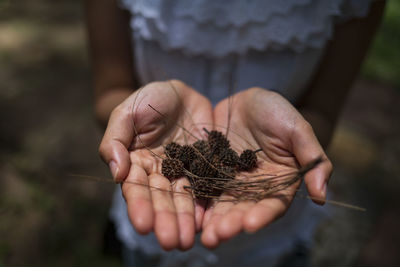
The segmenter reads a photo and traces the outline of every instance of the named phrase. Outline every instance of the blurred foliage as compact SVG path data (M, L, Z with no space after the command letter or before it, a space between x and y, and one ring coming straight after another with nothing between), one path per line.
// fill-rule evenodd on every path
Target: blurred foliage
M400 89L400 0L389 0L387 3L384 18L381 26L372 45L370 52L365 61L362 71L362 75L368 79L377 80L395 86Z

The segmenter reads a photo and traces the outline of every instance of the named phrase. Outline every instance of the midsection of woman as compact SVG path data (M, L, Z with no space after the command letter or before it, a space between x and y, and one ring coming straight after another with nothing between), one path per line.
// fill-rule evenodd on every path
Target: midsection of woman
M228 96L234 91L244 90L255 86L277 91L293 102L302 94L316 67L324 48L318 49L307 49L299 54L291 50L281 51L261 51L251 50L244 54L230 54L220 57L205 57L201 55L192 56L186 55L180 51L165 51L157 42L137 39L134 52L136 69L141 83L146 84L152 81L171 79L178 79L185 82L210 99L214 105Z
M311 80L318 68L328 41L332 37L336 21L348 16L361 16L367 14L369 1L327 1L321 0L273 1L230 1L228 6L227 1L178 1L158 0L146 1L124 0L121 5L132 13L131 22L135 71L138 79L143 85L156 80L177 79L182 80L210 99L214 105L232 93L232 89L236 91L256 86L277 91L295 104L307 90ZM197 260L205 264L218 262L227 266L238 265L250 261L263 267L266 259L271 266L278 262L282 255L291 251L300 243L307 246L311 239L314 228L325 212L307 200L297 198L283 218L254 235L241 234L232 241L221 246L214 252L205 251L197 241L194 248L187 252L173 252L167 255L157 246L155 235L141 236L131 227L119 189L115 196L111 215L116 223L119 237L130 250L142 250L148 254L164 254L163 263L171 266L175 263Z

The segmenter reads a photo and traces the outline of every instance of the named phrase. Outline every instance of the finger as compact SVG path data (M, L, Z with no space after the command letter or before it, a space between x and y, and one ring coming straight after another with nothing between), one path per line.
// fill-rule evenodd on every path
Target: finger
M332 165L329 159L325 158L323 162L318 165L313 169L306 173L305 177L305 181L307 188L307 190L312 200L316 203L322 205L325 203L327 191L327 185L329 181L332 171Z
M201 235L201 241L205 247L209 248L210 249L217 247L219 243L218 237L216 234L215 229L216 223L210 223L209 223L206 228L205 227ZM213 220L218 220L221 216L222 215L215 215L217 216L213 217Z
M205 209L207 202L208 201L202 200L195 199L195 222L196 232L197 232L201 231L203 219L204 219Z
M175 181L174 183L173 190L173 199L176 211L178 223L179 231L179 237L180 249L186 250L192 247L194 243L195 231L195 214L194 201L190 193L185 190L183 186L190 186L189 182L186 178L182 178Z
M111 114L108 125L99 148L99 153L104 162L108 164L114 179L117 182L121 182L127 177L130 166L130 162L128 149L134 137L133 124L131 117L131 111L127 108L120 105Z
M215 207L217 203L211 200L206 200L205 211L203 216L202 225L201 227L204 228L202 229L206 228L210 221L212 217L214 210Z
M151 193L155 218L154 231L157 238L160 244L163 249L168 250L174 249L179 247L179 230L177 217L173 199L172 196L170 183L168 179L163 176L159 174L154 173L149 176L149 180L151 189Z
M323 204L326 197L326 187L332 171L332 165L318 141L312 129L311 125L305 122L297 126L292 137L292 145L295 156L301 166L305 166L310 163L319 158L322 157L323 161L305 175L304 179L310 196L316 198L312 200L319 204Z
M220 240L225 241L230 239L240 233L243 229L243 221L245 213L255 204L251 202L240 202L232 207L222 218L219 223L216 229L216 233Z
M204 229L201 238L203 245L209 248L214 248L218 246L221 240L220 240L218 235L217 232L217 227L224 214L226 214L234 204L230 202L218 202L220 203L216 203L212 210L208 210L207 212L210 212L210 215L207 215L207 219L206 223L208 223L203 227Z
M245 213L243 217L243 222L245 232L253 233L268 225L274 221L282 216L285 212L290 204L289 203L278 198L271 198L267 199L264 199L258 202Z
M153 208L150 191L148 185L148 177L145 171L139 165L133 164L127 178L122 185L122 189L123 195L127 204L127 211L131 222L136 230L141 234L147 234L153 230L154 221L154 217Z

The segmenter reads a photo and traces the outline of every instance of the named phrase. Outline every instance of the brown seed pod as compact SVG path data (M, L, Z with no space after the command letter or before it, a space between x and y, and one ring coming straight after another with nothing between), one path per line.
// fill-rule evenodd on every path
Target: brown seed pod
M218 152L230 147L230 143L226 136L221 133L221 132L213 130L214 131L209 132L208 137L208 141L212 151L214 152L212 153L218 153Z
M222 150L219 154L220 161L225 165L228 166L233 167L237 165L239 160L239 156L235 151L230 148L229 148Z
M165 148L165 154L169 157L174 159L178 159L178 158L181 153L182 146L174 142L172 142L168 144L167 145Z
M204 156L210 153L210 147L207 141L203 140L197 140L193 145L194 148Z
M221 181L223 185L225 183L225 179L234 179L235 175L236 175L235 168L231 166L227 166L221 163L220 164L216 164L215 166L217 170L216 173L216 177L219 178L224 179L224 180Z
M196 199L202 199L206 200L212 198L217 197L222 193L220 192L216 192L216 190L210 185L208 181L202 181L201 183L197 183L194 187L192 185L192 190L193 194Z
M214 177L216 173L216 170L210 166L209 165L205 160L201 158L196 158L198 159L194 159L190 164L190 171L194 174L199 177Z
M241 171L249 171L257 166L257 157L255 151L254 151L247 149L243 151L239 158L238 165L238 169Z
M203 170L205 166L205 165L201 159L196 159L192 161L190 165L190 172L197 176L203 176Z
M190 164L196 157L196 152L194 148L192 146L188 145L185 145L181 147L179 155L178 154L178 159L183 163L185 168L189 168Z
M166 177L170 179L178 178L181 177L185 175L184 171L184 167L183 163L179 160L175 159L167 159L169 158L162 160L162 174Z

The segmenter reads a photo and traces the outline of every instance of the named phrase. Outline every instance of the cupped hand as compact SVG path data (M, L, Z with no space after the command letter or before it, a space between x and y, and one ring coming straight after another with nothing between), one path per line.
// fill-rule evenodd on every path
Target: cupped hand
M322 156L324 161L306 174L304 179L309 194L317 203L322 204L326 196L326 185L332 170L332 166L316 138L310 125L292 105L279 94L260 88L252 88L234 95L232 99L225 99L218 104L214 111L214 121L216 125L229 126L228 138L233 148L239 152L249 148L255 150L261 147L262 151L257 153L258 159L257 168L250 174L280 174L293 172ZM212 248L217 246L223 241L230 239L242 231L254 232L266 226L284 214L288 208L300 184L300 180L273 197L269 197L259 201L213 202L205 211L203 223L202 243L207 247ZM229 125L228 123L228 110L231 111ZM230 197L225 194L221 197Z
M190 248L193 244L196 230L200 230L204 210L201 205L194 201L190 194L183 189L190 182L185 178L180 178L172 183L161 174L161 162L164 149L164 145L173 141L181 144L194 142L196 138L203 139L204 131L198 128L200 124L211 125L213 121L211 103L204 97L182 82L174 80L172 81L151 83L134 93L117 107L113 111L99 149L101 157L108 164L116 182L122 182L122 191L127 204L128 215L133 225L138 232L144 234L154 231L162 247L167 250L178 248L184 250Z

